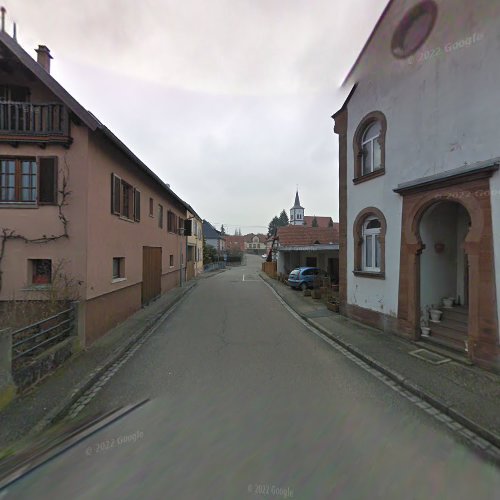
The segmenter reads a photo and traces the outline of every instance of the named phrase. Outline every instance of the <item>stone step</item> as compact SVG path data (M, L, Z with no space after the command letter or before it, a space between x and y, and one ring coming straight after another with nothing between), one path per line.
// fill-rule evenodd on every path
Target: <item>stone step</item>
M468 323L444 317L441 321L440 323L435 323L429 322L429 326L434 325L438 325L467 334L468 332Z
M431 336L435 336L444 337L453 341L461 342L463 343L467 338L467 331L462 331L448 326L442 322L440 323L432 323L432 321L429 325L431 329Z
M447 337L433 336L432 335L428 337L421 337L422 340L427 343L436 345L442 348L450 350L450 351L464 353L465 351L465 343L446 338Z

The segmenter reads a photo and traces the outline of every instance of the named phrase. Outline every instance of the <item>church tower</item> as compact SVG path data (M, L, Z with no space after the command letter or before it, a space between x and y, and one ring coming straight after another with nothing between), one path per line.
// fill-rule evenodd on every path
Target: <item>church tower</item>
M304 208L300 206L300 203L298 191L297 189L294 206L290 210L290 220L289 218L290 225L304 225Z

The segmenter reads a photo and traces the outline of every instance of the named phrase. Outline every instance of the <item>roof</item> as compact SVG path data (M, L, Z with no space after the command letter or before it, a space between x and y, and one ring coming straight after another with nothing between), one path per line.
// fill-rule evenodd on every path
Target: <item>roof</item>
M253 238L256 236L258 237L260 243L265 243L267 239L267 236L263 234L258 233L260 234L248 233L250 234L244 235L244 238L246 242L252 243Z
M489 160L477 162L473 164L466 165L450 170L424 177L419 178L411 181L399 184L393 191L397 193L401 193L440 182L445 181L455 181L459 182L464 176L468 176L472 174L484 173L488 174L499 169L500 167L500 157L496 157Z
M133 163L187 210L198 216L192 207L189 205L170 189L169 185L162 181L159 176L150 169L116 136L89 111L87 110L75 99L36 61L22 48L20 44L5 32L0 31L0 45L2 45L14 55L17 60L39 80L48 87L50 91L68 107L74 114L80 120L93 132L97 131L103 134L105 138L109 141L130 159Z
M203 234L205 238L210 239L225 239L225 236L222 235L220 231L219 231L211 224L207 221L203 219Z
M292 208L302 208L304 207L301 207L299 197L298 191L297 189L296 193L294 205Z
M304 225L311 227L312 227L313 219L316 218L318 225L318 227L322 227L324 228L329 227L329 224L333 222L332 218L327 216L304 216L303 221L304 219Z
M376 34L383 20L395 1L396 0L389 0L385 8L380 16L371 33L354 63L344 80L342 86L346 84L352 76L355 70L361 61L368 47L372 41ZM350 94L348 98L351 98Z
M277 237L279 241L280 248L284 246L305 246L317 244L323 245L330 244L339 244L339 227L338 223L334 223L334 226L325 228L321 227L295 226L287 226L278 228Z

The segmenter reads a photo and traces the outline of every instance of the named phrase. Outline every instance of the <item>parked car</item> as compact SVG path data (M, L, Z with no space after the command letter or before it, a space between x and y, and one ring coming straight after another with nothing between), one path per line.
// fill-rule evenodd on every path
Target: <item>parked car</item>
M314 279L316 276L327 277L328 275L326 272L319 268L315 267L301 267L295 269L290 272L288 279L288 283L291 288L304 290L307 288L312 288Z

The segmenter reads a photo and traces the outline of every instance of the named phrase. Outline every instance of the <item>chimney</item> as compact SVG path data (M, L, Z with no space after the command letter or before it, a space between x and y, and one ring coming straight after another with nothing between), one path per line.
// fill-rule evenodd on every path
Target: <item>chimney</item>
M4 6L0 7L1 25L1 32L5 32L5 16L6 10Z
M39 45L38 49L36 49L37 55L38 53L37 61L45 70L46 72L50 74L50 60L54 58L50 55L50 51L49 48L44 45Z

